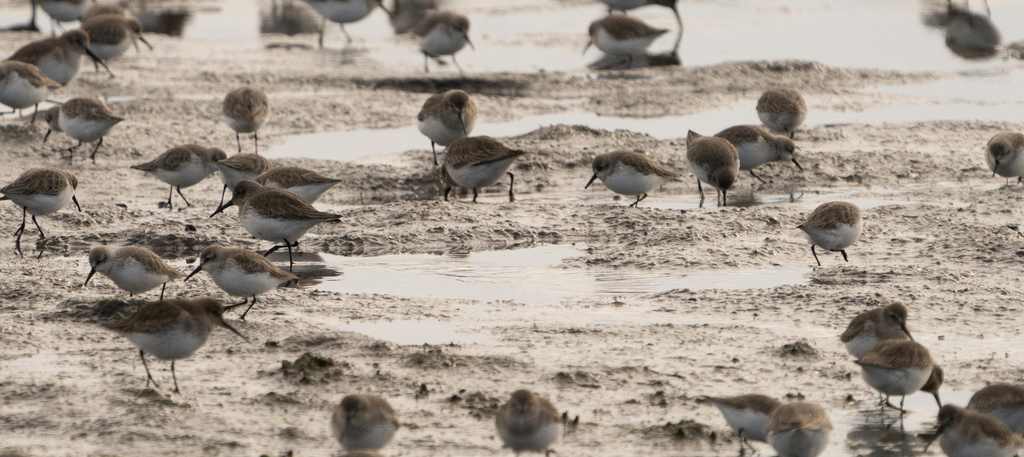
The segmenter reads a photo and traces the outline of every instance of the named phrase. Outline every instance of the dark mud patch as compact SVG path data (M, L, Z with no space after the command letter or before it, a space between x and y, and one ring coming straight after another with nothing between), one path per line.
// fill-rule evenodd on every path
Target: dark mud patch
M497 411L502 403L501 399L478 391L470 393L463 390L457 394L453 395L449 398L449 402L468 410L470 415L477 419L481 419L490 418L496 416Z
M410 92L435 94L454 89L460 89L472 94L480 94L502 96L526 96L530 91L531 83L525 80L517 78L479 78L475 77L461 78L444 78L411 77L407 78L396 78L370 79L356 78L351 81L361 88L380 89L391 89Z
M280 371L285 379L298 384L325 384L341 378L346 370L351 370L352 366L346 362L339 363L330 358L307 352L298 357L294 362L283 361Z

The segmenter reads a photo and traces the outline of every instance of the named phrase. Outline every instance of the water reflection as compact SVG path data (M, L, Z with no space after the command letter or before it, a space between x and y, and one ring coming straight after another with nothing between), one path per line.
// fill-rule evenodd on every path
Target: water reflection
M588 65L589 68L597 70L626 69L630 69L665 66L680 66L682 62L676 49L671 52L656 54L646 54L631 56L604 55L598 60Z
M277 33L291 36L304 33L318 33L320 29L320 16L304 2L297 0L270 0L269 8L261 8L260 21L260 34L266 34Z
M1001 34L991 19L991 10L985 1L985 13L972 12L966 2L962 5L954 4L952 0L941 1L931 0L923 0L922 5L921 21L925 25L931 27L945 30L945 40L947 48L959 57L969 60L982 60L991 58L997 54L997 49L1001 42Z

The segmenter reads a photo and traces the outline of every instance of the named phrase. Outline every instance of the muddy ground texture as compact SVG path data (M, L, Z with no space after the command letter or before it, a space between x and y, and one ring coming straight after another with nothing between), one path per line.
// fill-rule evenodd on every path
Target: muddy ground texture
M741 176L735 195L792 194L798 203L717 208L673 210L573 203L590 174L589 161L596 153L639 148L684 175L656 193L695 203L696 185L684 166L686 125L679 125L679 139L660 141L642 134L557 124L503 142L531 152L515 165L518 201L506 201L506 180L482 193L480 203L442 202L427 148L403 154L404 167L309 160L276 160L345 179L316 204L344 215L341 223L320 225L301 243L304 250L346 255L472 251L584 242L589 248L563 268L687 273L813 267L809 246L795 227L813 207L798 200L822 191L857 198L892 198L913 203L866 208L864 232L845 264L837 254L823 254L807 285L748 290L682 290L605 300L583 299L532 307L513 302L490 303L501 325L485 327L495 345L404 346L334 329L320 317L356 322L426 319L459 322L468 301L320 292L311 288L283 288L264 295L245 321L230 320L251 342L220 331L192 357L176 364L182 394L171 394L168 363L150 363L161 389L147 388L135 347L97 324L129 312L137 303L102 276L83 289L90 246L135 244L193 265L198 252L211 243L267 249L239 226L233 212L210 219L222 184L215 176L185 191L193 207L159 208L169 189L155 179L128 168L181 143L196 142L235 152L234 134L220 119L220 97L230 89L248 82L270 92L273 114L260 139L270 149L286 134L410 125L427 94L456 86L470 91L488 123L576 108L619 117L693 114L756 96L769 85L792 86L816 100L809 109L856 110L922 101L912 97L870 95L859 88L944 79L953 75L835 69L811 62L739 62L712 66L562 74L470 74L464 79L382 67L368 57L340 66L328 52L151 37L156 50L111 62L116 78L87 69L53 96L133 96L111 108L127 120L111 131L94 164L81 151L70 163L57 148L72 144L59 134L44 145L45 124L5 117L0 123L0 183L8 183L29 167L60 166L77 174L82 213L69 208L39 220L48 237L38 242L31 228L23 241L25 257L14 255L12 234L20 222L21 210L5 201L0 212L0 449L12 455L283 455L341 455L327 428L331 410L345 394L361 392L388 398L404 426L383 453L390 456L507 455L493 429L494 410L513 391L524 386L542 393L579 422L553 447L562 455L734 455L739 446L716 410L696 397L756 392L817 402L836 415L877 401L837 339L851 317L865 309L898 301L909 305L913 332L947 371L946 390L975 390L992 381L1024 383L1024 365L1008 353L1019 342L1024 238L1019 230L1024 189L991 177L982 159L983 144L998 131L1024 129L1024 125L986 122L937 122L872 125L820 125L797 133L804 173L783 162L760 169L768 186ZM653 324L574 325L573 314L628 312L656 317ZM225 296L205 274L168 284L169 297ZM7 55L36 34L2 33L0 55ZM539 307L566 320L535 319ZM314 91L316 97L290 97L283 94ZM582 106L550 102L580 99Z

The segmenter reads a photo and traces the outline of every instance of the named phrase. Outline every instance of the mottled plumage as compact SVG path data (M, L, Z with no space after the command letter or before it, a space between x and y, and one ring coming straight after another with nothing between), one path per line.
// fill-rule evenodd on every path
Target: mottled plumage
M862 367L862 376L869 385L886 396L885 404L889 404L888 398L892 395L906 396L920 390L928 384L930 378L935 377L935 383L929 389L939 402L937 393L942 381L942 371L934 369L935 365L927 348L911 340L888 339L880 341L863 357L854 362ZM902 410L903 400L898 409Z
M476 202L479 188L494 184L502 175L507 173L510 177L509 200L514 202L514 175L508 171L514 161L520 156L527 152L509 149L497 140L486 136L465 138L457 141L447 148L442 165L451 181L465 188L473 190L473 201ZM446 201L452 186L447 186L444 197Z
M863 222L859 208L855 204L844 202L828 202L817 207L808 217L805 221L796 227L804 231L812 243L812 252L819 267L821 263L816 254L815 245L834 252L840 252L843 256L844 260L848 262L848 257L844 249L856 242L862 229Z
M510 399L497 410L496 425L498 434L504 444L518 454L523 451L544 452L561 436L563 426L559 414L555 408L549 401L530 391L523 389L513 393Z
M82 211L74 194L78 184L77 178L70 172L55 168L34 168L23 172L15 181L0 189L0 200L10 200L23 209L23 219L22 223L15 233L16 241L15 250L18 254L22 254L20 247L20 239L25 230L27 214L32 214L32 220L39 232L41 238L46 237L37 221L35 216L51 214L63 208L70 202L74 202L80 213ZM40 257L44 251L39 252Z
M241 317L244 321L245 316L257 300L257 295L268 291L288 282L297 281L299 277L291 273L283 271L263 256L247 249L226 247L218 245L211 245L204 249L200 255L200 263L185 279L186 281L201 271L206 271L220 288L231 295L246 297L239 305L249 303L249 307L244 311ZM252 301L248 302L250 296Z
M779 401L767 396L758 394L750 394L733 397L705 397L707 401L713 404L719 409L729 425L741 440L741 453L748 439L765 442L767 438L764 432L765 426L771 413L782 404Z
M461 74L462 70L455 59L455 54L468 44L475 49L468 36L470 21L465 15L448 11L429 11L426 15L411 31L413 35L417 40L424 57L424 71L429 72L428 64L429 58L445 55L451 55L453 61Z
M49 135L50 131L56 130L64 133L73 139L78 141L77 145L69 149L72 159L75 151L84 143L98 141L90 156L94 164L97 151L103 143L103 137L117 124L125 119L114 115L107 105L98 99L90 98L74 98L62 104L56 112L59 129L53 129L51 124L50 130L44 138L44 143ZM50 114L48 110L46 119L50 124Z
M356 450L360 449L371 450L380 449L391 441L399 425L394 411L390 404L382 398L369 395L352 394L345 397L334 410L331 420L331 430L336 440L347 450Z
M737 177L739 169L739 157L735 147L729 142L723 139L715 137L706 137L689 130L687 137L687 165L698 180L698 188L700 195L700 206L702 206L705 199L701 181L709 184L722 194L721 202L722 206L727 206L727 192L733 185Z
M86 32L80 29L76 29L67 32L58 37L47 38L30 43L20 48L6 60L25 62L36 66L42 74L61 84L67 84L78 72L82 55L86 54L96 62L106 67L102 60L89 50L89 37Z
M106 14L96 16L82 23L81 29L87 33L90 39L89 49L100 59L107 60L119 56L132 46L138 51L137 41L141 41L151 49L153 48L142 35L143 29L140 21L137 18L114 14Z
M223 204L224 195L227 189L233 189L236 184L243 180L254 180L260 175L266 172L272 168L271 162L265 158L256 154L244 153L240 153L226 159L217 161L217 165L224 187L219 205Z
M860 313L853 319L840 337L841 342L845 344L848 351L855 357L860 358L865 356L878 341L892 339L913 339L907 326L908 312L907 308L899 303L894 303L887 306L874 309Z
M790 89L770 89L762 94L757 103L756 110L762 123L772 131L782 132L792 138L796 129L806 120L808 110L803 98L797 91Z
M266 122L270 114L269 99L264 91L247 86L233 90L226 95L223 104L223 113L229 126L236 131L236 141L238 145L238 151L241 152L240 133L253 133L255 150L258 154L258 131Z
M612 14L604 18L593 22L589 27L588 33L590 38L583 52L593 45L606 54L617 56L628 56L628 67L632 65L633 56L645 53L648 47L659 37L669 30L654 28L640 20L629 16L618 14Z
M589 182L585 186L586 190L598 177L612 191L623 195L636 196L637 200L628 206L635 207L646 197L648 192L677 177L678 174L665 168L651 160L647 155L634 151L616 151L595 156L592 165L594 173Z
M993 172L993 177L997 174L1005 178L1018 177L1018 183L1022 182L1021 177L1024 173L1024 134L1016 132L1003 132L993 136L987 144L985 157L987 165Z
M437 165L437 159L435 143L446 147L458 140L465 138L472 132L478 117L477 107L467 93L459 89L453 89L442 93L433 95L427 99L417 117L419 131L431 140L432 151L434 155L434 164Z
M184 275L166 264L158 255L145 248L134 246L125 246L115 250L105 246L97 246L90 251L89 260L91 268L84 285L88 285L90 279L98 271L109 278L120 288L132 294L145 292L161 285L161 292L160 299L163 299L165 284L170 281Z
M795 157L796 146L792 140L784 136L776 135L761 127L750 125L739 125L723 130L714 136L727 140L736 147L740 164L739 170L748 170L752 176L764 183L766 182L756 175L753 170L763 164L776 161L791 161L802 171L801 167Z
M150 162L132 166L130 168L146 172L172 186L167 203L168 208L172 208L172 197L175 188L187 206L191 206L181 192L181 187L189 187L198 183L217 170L216 161L227 159L227 154L219 148L209 148L196 144L188 144L171 148Z
M833 426L826 412L819 405L803 402L794 402L779 406L771 413L765 428L765 432L768 443L776 450L780 457L816 457L822 453L827 446Z
M258 176L254 180L258 183L267 187L282 189L298 196L310 203L314 202L325 192L343 180L324 176L314 171L297 167L276 167Z
M967 409L994 417L1000 420L1016 433L1024 433L1024 387L1016 385L1002 383L998 383L983 388L974 394L967 405Z
M950 457L1012 457L1017 455L1018 450L1024 448L1024 438L1010 430L1005 424L994 418L952 405L945 405L940 410L938 416L939 427L933 439L928 444L941 437L940 445L944 453Z
M9 60L0 62L0 103L13 109L12 113L34 105L37 109L33 114L31 122L34 122L39 104L47 98L51 91L63 86L59 83L47 77L34 65L18 61Z

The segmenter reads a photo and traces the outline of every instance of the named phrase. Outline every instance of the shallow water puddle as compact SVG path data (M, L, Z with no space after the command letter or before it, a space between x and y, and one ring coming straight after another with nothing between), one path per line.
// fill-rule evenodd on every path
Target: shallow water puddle
M926 454L921 452L937 427L938 406L931 394L919 392L907 397L903 407L910 412L902 418L902 425L898 415L894 410L888 409L883 413L877 405L877 397L863 398L858 408L834 409L828 412L835 428L827 455L856 455L889 456L916 455L939 456L943 455L938 442L932 444ZM974 392L962 391L946 391L939 389L942 403L965 406ZM893 404L899 406L899 397L892 397ZM861 382L858 373L854 382Z

